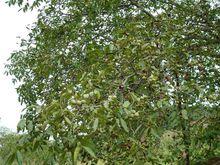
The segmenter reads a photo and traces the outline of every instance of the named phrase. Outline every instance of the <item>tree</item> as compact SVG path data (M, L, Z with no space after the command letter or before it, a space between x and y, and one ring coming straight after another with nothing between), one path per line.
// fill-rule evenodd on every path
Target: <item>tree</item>
M22 149L22 145L20 144L25 134L21 135L9 131L9 129L4 127L1 127L0 140L0 164L7 164L5 165L12 164L19 164L17 165L26 164L39 164L48 163L48 164L52 162L52 160L46 158L50 156L49 148L50 144L41 146L43 148L35 149L29 148L25 150ZM20 143L19 141L20 139Z
M53 0L42 4L37 21L31 29L29 39L21 41L21 50L14 52L10 58L10 63L6 66L9 74L14 76L14 82L19 81L18 93L20 102L26 105L25 113L18 125L18 130L28 132L26 142L24 139L24 148L32 147L37 148L52 140L51 151L54 161L63 162L71 155L73 163L103 161L109 164L167 164L183 162L187 165L198 160L219 154L219 128L216 123L219 123L219 65L219 22L219 6L216 2L188 0L177 1L115 0L87 0L79 1L65 0L61 1ZM10 0L9 4L18 4L26 11L40 5L41 1L34 1L33 5Z

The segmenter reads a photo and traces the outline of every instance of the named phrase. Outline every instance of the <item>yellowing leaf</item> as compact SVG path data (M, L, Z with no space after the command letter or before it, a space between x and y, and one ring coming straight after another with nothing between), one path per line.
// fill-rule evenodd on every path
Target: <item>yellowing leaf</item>
M97 165L105 165L104 161L101 159L100 158L97 162Z
M130 104L130 102L129 101L125 101L123 104L123 105L124 108L128 108Z
M96 131L98 127L99 120L100 119L96 118L93 124L93 130Z

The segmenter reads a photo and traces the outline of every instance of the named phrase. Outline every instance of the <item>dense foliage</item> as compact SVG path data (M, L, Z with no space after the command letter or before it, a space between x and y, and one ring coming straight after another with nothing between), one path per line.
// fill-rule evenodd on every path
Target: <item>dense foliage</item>
M42 149L33 150L30 148L29 148L25 150L21 150L22 144L20 144L19 139L22 139L23 136L26 136L24 135L20 135L10 131L10 130L4 127L0 127L0 164L2 165L13 164L17 165L25 164L30 165L37 164L41 164L46 163L44 164L49 164L49 160L47 160L47 156L48 157L50 153L47 146L46 145L42 146Z
M14 76L13 82L18 82L17 90L20 102L26 105L22 118L18 125L18 130L29 133L21 139L22 148L38 149L42 146L49 144L50 153L47 159L60 164L69 163L105 164L145 164L188 164L220 154L220 142L219 128L220 114L219 109L220 97L219 93L220 71L220 8L219 3L202 0L159 0L155 1L141 0L83 0L79 1L71 0L36 0L32 5L21 0L9 0L10 5L17 4L25 11L39 6L39 14L37 22L31 27L28 39L21 42L20 49L12 54L7 69L7 73Z

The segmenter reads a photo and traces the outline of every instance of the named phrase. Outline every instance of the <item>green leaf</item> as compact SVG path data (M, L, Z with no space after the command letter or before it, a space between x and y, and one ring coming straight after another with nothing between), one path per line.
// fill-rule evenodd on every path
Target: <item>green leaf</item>
M31 122L30 120L27 125L27 129L28 131L32 131L34 127L33 124L32 120Z
M17 127L18 131L26 129L25 128L26 124L26 120L25 119L21 119L18 124Z
M85 137L81 139L80 140L81 144L84 149L93 157L97 157L95 155L95 146L91 139Z
M182 110L181 114L182 114L183 119L188 120L188 115L186 110Z
M6 160L5 164L7 165L11 165L14 161L16 157L16 155L17 154L14 153L10 154Z
M77 165L78 157L79 154L81 149L81 145L80 142L78 142L74 152L74 165Z
M113 52L114 48L115 50L114 45L110 44L109 47L109 51L112 52Z
M158 138L160 138L160 137L157 133L155 129L152 128L151 130L151 134Z
M93 126L93 130L96 131L98 127L99 119L97 117L94 121Z
M99 90L95 89L94 92L94 93L97 97L99 100L101 96Z
M120 117L120 121L121 125L126 132L129 132L129 130L126 122L121 118Z
M22 165L22 159L23 161L22 155L19 150L18 152L17 150L16 155L18 165Z
M134 102L136 101L139 102L140 101L140 97L139 99L133 92L131 92L131 96Z
M83 74L80 79L81 82L84 78L86 74L86 72L84 73Z
M90 147L86 146L82 146L92 157L96 158L96 156L94 152Z
M134 164L135 165L141 165L146 164L141 160L136 160Z
M72 125L72 123L69 118L65 117L64 116L64 120L70 125Z

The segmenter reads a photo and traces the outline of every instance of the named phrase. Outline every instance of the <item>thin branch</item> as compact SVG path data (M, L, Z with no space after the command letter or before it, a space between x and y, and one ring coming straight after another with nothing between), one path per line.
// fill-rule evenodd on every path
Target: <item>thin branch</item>
M129 0L130 4L136 7L146 14L150 17L154 19L155 21L155 18L152 14L147 11L141 6L139 5L137 1L131 0Z

